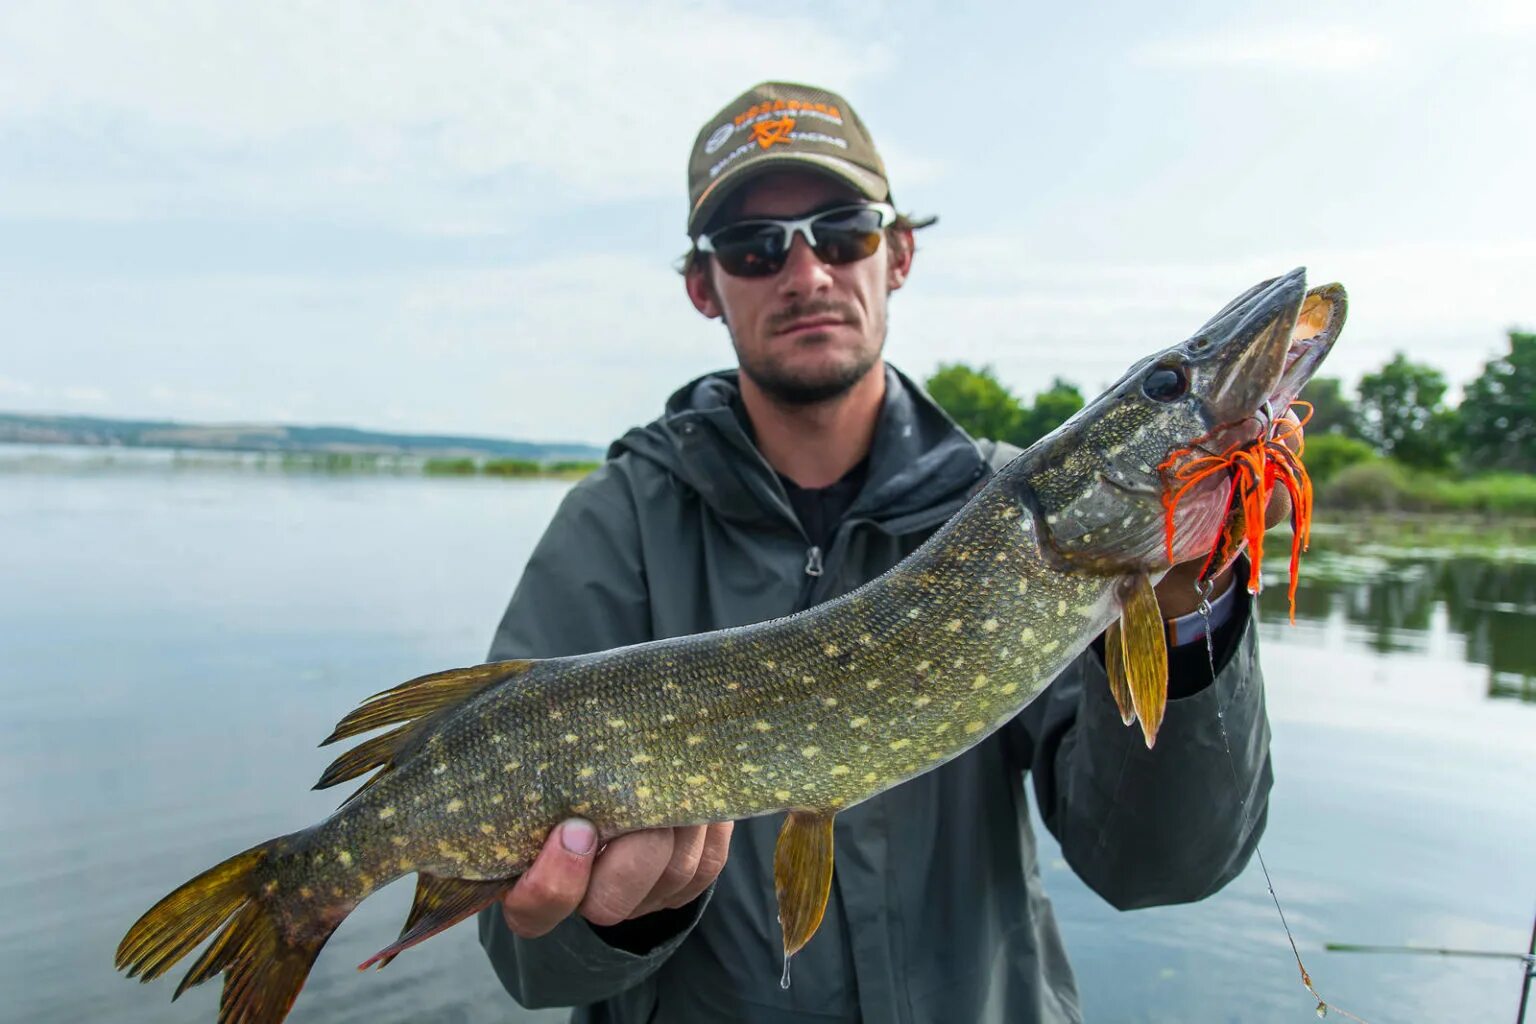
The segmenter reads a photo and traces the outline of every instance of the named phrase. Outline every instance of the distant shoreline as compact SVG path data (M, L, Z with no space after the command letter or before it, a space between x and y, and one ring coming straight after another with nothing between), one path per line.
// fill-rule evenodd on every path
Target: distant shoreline
M337 426L306 426L269 423L200 423L0 412L0 446L13 445L90 447L113 450L140 449L252 454L484 460L510 459L545 464L561 462L593 462L603 458L604 448L580 442L540 442L472 436L395 433Z
M544 461L506 457L437 456L403 453L320 451L267 451L127 445L0 442L0 473L183 472L207 471L333 475L464 477L480 476L519 479L578 479L602 464L600 459L554 459Z

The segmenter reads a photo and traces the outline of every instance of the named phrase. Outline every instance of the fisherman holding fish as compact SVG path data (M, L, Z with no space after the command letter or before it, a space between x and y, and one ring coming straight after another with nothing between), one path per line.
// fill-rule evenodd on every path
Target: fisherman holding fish
M1234 878L1257 847L1272 777L1251 613L1268 525L1290 513L1292 598L1313 504L1291 406L1339 337L1348 303L1340 284L1308 288L1304 267L1252 285L1190 336L1161 345L1059 428L1021 453L969 437L882 356L890 295L911 273L915 222L896 213L882 164L860 120L837 95L774 82L751 89L701 130L691 162L687 293L700 313L726 322L739 369L700 378L673 395L662 418L619 439L604 466L571 490L531 558L484 664L433 672L377 692L341 719L324 744L365 736L324 769L316 789L364 779L328 817L229 856L171 891L128 927L114 960L129 976L153 982L201 946L175 994L222 976L218 1024L282 1024L332 933L360 902L405 874L417 890L399 937L360 965L375 966L479 913L483 942L504 985L527 1006L573 1006L585 1021L1077 1021L1076 988L1039 877L1023 778L1074 871L1117 908L1198 900ZM1231 581L1246 556L1247 588Z
M573 1020L597 1022L962 1021L1079 1022L1076 984L1039 874L1024 777L1072 869L1112 905L1124 909L1202 900L1244 867L1263 830L1272 770L1250 597L1229 568L1215 578L1206 615L1199 612L1201 558L1176 564L1154 588L1167 646L1169 702L1153 748L1121 721L1099 641L1069 664L1043 696L965 755L837 815L835 873L817 937L795 956L791 984L780 985L773 859L783 815L625 834L602 846L592 824L577 817L555 828L527 873L480 918L480 937L505 988L526 1007L575 1006ZM735 99L700 129L688 163L690 249L682 281L698 313L725 323L739 368L700 377L672 395L661 418L618 439L603 466L571 490L530 559L489 651L491 660L560 657L773 619L848 593L898 563L951 517L1018 450L965 435L913 382L883 360L890 298L913 271L916 221L896 210L883 163L864 125L842 97L802 84L762 83ZM1291 507L1279 489L1265 519L1279 523ZM1039 623L1038 643L1052 645L1051 622Z

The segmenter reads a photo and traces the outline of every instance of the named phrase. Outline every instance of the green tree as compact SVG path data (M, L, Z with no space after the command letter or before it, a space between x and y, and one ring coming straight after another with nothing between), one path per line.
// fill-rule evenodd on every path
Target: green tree
M1467 387L1460 409L1460 441L1468 463L1479 468L1500 468L1536 473L1536 334L1513 331L1509 332L1510 352L1488 363L1482 374Z
M1313 406L1312 416L1306 427L1307 434L1312 436L1330 434L1352 437L1358 437L1358 413L1353 402L1343 390L1340 379L1333 377L1314 377L1303 389L1299 397Z
M1313 484L1320 486L1331 480L1343 470L1359 463L1378 460L1378 456L1370 445L1358 439L1337 433L1324 433L1320 435L1313 433L1309 425L1305 442L1304 461Z
M1011 439L1017 432L1024 411L1015 397L996 377L990 365L974 369L962 363L943 364L926 380L926 387L931 397L973 437L996 439Z
M1400 352L1380 370L1362 377L1359 387L1359 423L1361 436L1378 451L1410 467L1430 469L1443 468L1451 461L1455 415L1445 408L1443 401L1447 386L1443 373L1429 366L1411 362Z
M1005 439L1026 448L1050 432L1083 407L1085 403L1084 397L1076 386L1060 378L1055 378L1050 388L1037 394L1031 406L1023 410L1016 431Z

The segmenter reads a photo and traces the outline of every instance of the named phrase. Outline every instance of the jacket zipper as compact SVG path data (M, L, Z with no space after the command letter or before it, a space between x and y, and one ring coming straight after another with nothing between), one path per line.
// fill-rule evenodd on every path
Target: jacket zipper
M792 611L799 612L813 606L821 580L825 573L827 555L837 553L839 538L856 526L871 522L867 518L861 517L857 519L847 519L838 525L830 551L825 553L819 545L810 545L806 550L806 561L803 568L804 579L800 594ZM926 518L907 524L911 532L941 525L954 515L955 509L944 515L933 517L931 522Z

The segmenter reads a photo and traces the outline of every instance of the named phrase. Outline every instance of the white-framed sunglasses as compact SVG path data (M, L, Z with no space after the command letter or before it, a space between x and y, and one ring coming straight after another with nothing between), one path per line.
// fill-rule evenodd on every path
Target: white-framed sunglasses
M739 277L765 277L775 275L783 268L797 233L802 235L819 260L830 265L843 265L869 257L879 249L883 230L896 220L896 211L890 204L876 203L848 204L795 219L755 218L741 220L700 236L695 244L697 252L711 254L727 274Z

